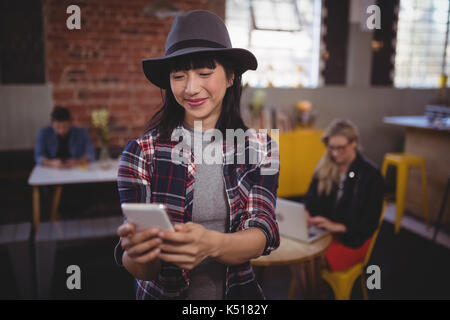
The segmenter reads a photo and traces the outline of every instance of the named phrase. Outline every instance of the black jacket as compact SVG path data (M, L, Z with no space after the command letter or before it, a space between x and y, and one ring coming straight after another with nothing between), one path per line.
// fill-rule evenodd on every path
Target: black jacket
M304 198L305 206L312 216L322 216L336 222L344 224L348 231L338 235L343 244L349 247L356 248L360 247L368 238L372 236L378 225L382 209L383 196L384 190L384 181L378 169L371 162L364 158L361 154L357 153L355 160L352 163L347 173L347 177L344 183L343 194L339 202L335 205L338 187L334 184L329 196L324 193L319 195L317 191L318 180L315 175Z

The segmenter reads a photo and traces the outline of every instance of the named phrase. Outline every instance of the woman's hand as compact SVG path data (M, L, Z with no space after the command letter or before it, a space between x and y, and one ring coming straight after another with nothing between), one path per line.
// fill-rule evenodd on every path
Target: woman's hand
M175 225L175 232L169 231L160 232L159 236L164 240L160 247L161 248L161 252L159 256L161 260L172 263L183 269L191 270L206 258L211 255L214 250L216 244L220 233L215 231L208 230L199 224L188 222L189 223Z
M320 216L314 216L316 217L311 217L308 219L309 223L316 226L324 229L332 233L345 233L346 229L345 225L340 223L334 222L324 217Z
M160 253L160 247L162 240L158 236L161 230L158 228L149 228L141 232L136 233L134 225L129 223L125 223L118 227L118 234L121 238L121 245L128 257L133 261L139 264L145 264L157 260Z
M306 216L307 226L310 227L312 225L311 220L311 216L308 210L304 209L306 210L304 211Z

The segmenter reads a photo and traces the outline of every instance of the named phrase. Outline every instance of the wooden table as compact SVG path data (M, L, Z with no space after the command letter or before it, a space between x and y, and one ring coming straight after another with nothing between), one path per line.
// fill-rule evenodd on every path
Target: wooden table
M87 167L77 167L66 169L57 169L35 165L27 183L33 187L33 228L36 229L40 222L40 196L39 187L42 186L56 185L57 187L52 201L51 216L51 220L54 221L58 219L58 207L62 189L62 185L69 184L89 183L112 182L117 181L117 176L119 163L119 159L112 159L107 162L96 162L92 163Z
M434 224L436 222L441 203L445 193L448 175L450 174L450 125L445 125L437 126L430 124L425 116L403 116L401 117L385 117L384 122L390 124L400 126L405 128L405 152L423 157L425 160L427 173L428 199L430 222ZM405 205L405 209L414 216L420 219L423 218L422 195L420 169L416 168L412 168L409 173ZM444 217L450 216L450 206L447 207ZM442 223L450 228L450 219Z
M306 298L321 298L321 271L323 254L330 245L332 240L332 235L329 234L311 243L302 242L282 236L280 240L280 247L267 256L262 256L256 259L251 260L252 265L256 267L285 266L287 265L291 267L294 282L292 282L288 298L292 298L294 293L293 283L295 283L300 286Z

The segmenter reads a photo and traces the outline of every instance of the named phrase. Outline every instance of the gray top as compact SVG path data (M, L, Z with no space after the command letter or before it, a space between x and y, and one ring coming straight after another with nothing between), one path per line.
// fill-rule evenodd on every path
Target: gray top
M193 201L193 210L192 219L194 223L200 224L207 229L222 232L227 232L228 222L228 203L225 191L223 176L223 164L207 164L203 161L195 164L196 169L194 186ZM224 296L226 265L220 263L210 258L207 258L190 272L190 282L187 299L192 300L221 300ZM207 142L203 141L203 151L207 145L216 143L220 143L220 150L222 150L222 142ZM191 134L191 141L194 141L194 132L192 128L185 126ZM195 134L203 134L200 132L196 132Z

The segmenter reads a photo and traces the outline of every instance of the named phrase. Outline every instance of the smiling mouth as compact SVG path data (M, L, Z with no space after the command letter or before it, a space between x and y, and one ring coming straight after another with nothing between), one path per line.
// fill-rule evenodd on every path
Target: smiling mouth
M202 105L207 99L208 98L204 98L200 99L185 99L186 102L192 107L194 107Z

